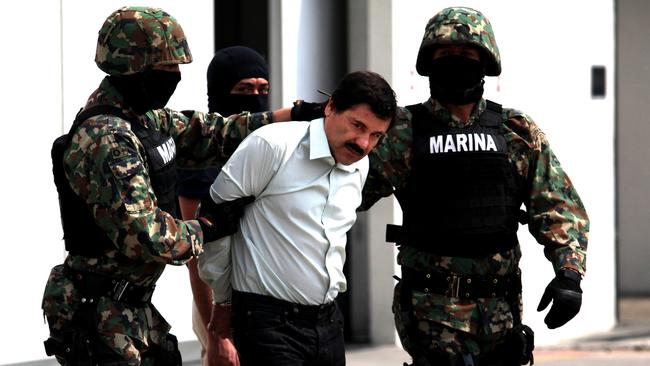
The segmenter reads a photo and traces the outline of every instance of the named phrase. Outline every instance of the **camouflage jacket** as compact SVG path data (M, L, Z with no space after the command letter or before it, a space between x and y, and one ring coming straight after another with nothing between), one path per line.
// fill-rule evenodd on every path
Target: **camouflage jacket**
M552 151L544 134L530 117L516 110L504 108L503 113L505 132L510 161L515 164L517 171L532 188L525 204L529 220L528 229L537 241L544 246L544 253L551 262L556 273L563 268L570 268L584 276L589 226L589 219L577 192ZM411 166L411 144L413 139L411 127L411 113L404 108L399 108L395 124L383 142L370 153L370 172L364 188L364 200L360 209L367 209L379 199L390 195L397 189L403 188L407 182ZM428 313L432 320L471 333L490 334L512 327L512 319L508 305L503 298L487 299L472 302L431 294L419 294L412 299L418 313ZM419 251L411 247L401 247L398 256L398 264L418 270L460 274L507 274L516 271L521 255L518 245L511 250L484 258L466 258L439 256ZM463 123L450 114L448 110L435 101L430 100L424 104L434 113L435 122L445 123L453 127L462 127ZM486 101L481 99L472 113L467 125L474 124L485 109ZM417 310L418 305L430 308ZM508 320L496 323L496 319Z
M97 222L115 246L97 258L68 255L64 263L72 269L95 272L117 278L126 279L138 285L151 285L159 278L167 264L180 265L203 252L203 236L197 220L178 220L157 207L157 201L150 182L144 148L131 129L129 122L112 115L97 115L86 120L75 131L70 145L64 154L64 169L74 191L86 201ZM166 108L149 112L138 119L144 125L164 132L175 139L178 166L196 168L225 162L229 154L224 149L224 141L240 140L249 124L256 126L270 122L270 114L262 113L252 115L245 113L226 119L219 115L192 111L175 112ZM154 342L169 331L169 326L152 305L136 308L103 298L97 305L100 317L99 332L114 349L127 357L137 354L132 348ZM79 302L79 295L68 278L55 268L51 274L46 287L42 305L52 333L60 332L72 317ZM110 105L120 107L126 115L134 115L132 111L124 109L121 95L105 79L89 98L85 109L96 105ZM127 337L116 337L116 333Z

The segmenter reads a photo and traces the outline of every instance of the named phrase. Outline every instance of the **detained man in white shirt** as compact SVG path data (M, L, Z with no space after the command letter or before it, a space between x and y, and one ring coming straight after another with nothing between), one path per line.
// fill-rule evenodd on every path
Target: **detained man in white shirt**
M217 203L255 195L255 202L247 206L238 233L213 246L215 250L204 253L199 264L200 277L212 286L215 303L210 327L218 334L228 334L223 319L229 317L232 303L232 330L241 365L344 365L343 319L335 301L337 294L346 290L346 281L343 271L345 256L346 234L356 220L356 208L360 205L362 188L368 173L368 154L378 143L392 124L396 108L395 94L389 84L378 74L366 71L349 73L342 79L325 107L325 117L308 122L275 123L260 128L246 138L228 161L211 187L210 196Z

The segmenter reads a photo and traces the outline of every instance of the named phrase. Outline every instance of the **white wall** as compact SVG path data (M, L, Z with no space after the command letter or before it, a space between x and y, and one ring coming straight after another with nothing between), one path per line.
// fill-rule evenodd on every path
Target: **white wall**
M0 316L0 364L14 363L46 358L42 342L48 337L48 329L43 320L40 304L45 283L51 267L62 262L65 256L60 225L57 198L51 172L50 147L54 138L67 131L77 111L100 82L104 74L93 64L97 33L108 14L124 5L124 1L108 0L93 2L66 0L55 1L24 0L3 3L3 21L1 25L7 48L0 65L3 71L0 104L5 117L0 153L4 173L0 183L0 190L4 192L2 220L5 224L3 240L5 259L0 267L0 290L2 301ZM186 33L195 62L181 66L182 80L169 104L171 108L207 110L205 71L213 53L213 4L207 1L188 4L171 0L140 0L137 4L161 7L177 18ZM168 267L154 295L154 303L173 326L172 330L181 341L195 339L191 329L191 295L186 267Z
M646 47L650 26L646 20L650 10L650 2L639 0L618 0L617 5L618 32L617 39L617 91L618 95L617 122L618 155L617 176L619 187L618 203L619 275L620 294L624 296L650 296L650 273L647 269L650 258L650 231L645 228L650 220L650 197L647 193L650 182L650 144L646 143L650 132L648 121L647 105L650 87L650 47Z
M485 96L508 107L517 108L530 115L545 132L554 151L577 188L590 216L591 228L588 255L588 273L582 285L584 291L583 306L579 315L566 326L550 332L543 323L544 313L536 313L536 307L546 285L553 276L552 266L544 257L542 249L527 232L527 227L521 228L519 235L524 254L521 265L524 279L525 322L535 329L537 343L541 345L556 343L566 339L610 329L615 323L615 304L614 159L614 92L613 88L614 52L614 25L613 2L609 0L593 1L586 0L566 1L557 0L541 1L506 0L495 2L460 0L449 1L402 0L393 2L393 85L401 106L424 101L428 96L428 80L415 72L415 60L427 20L446 6L466 5L481 10L491 21L502 58L503 74L498 78L487 78ZM607 96L602 99L591 99L590 71L592 65L604 65L607 70ZM588 8L588 20L583 16Z
M0 291L3 300L0 308L0 364L44 357L42 342L47 334L40 308L42 292L52 263L63 259L63 247L58 240L61 236L56 195L53 187L49 151L53 139L61 130L61 94L60 3L55 1L25 1L3 3L4 19L1 26L12 56L1 58L2 79L0 105L5 116L4 131L0 148L0 157L4 171L0 180L0 190L4 193L1 215L4 226L2 243L5 255L0 271ZM26 12L31 8L39 10Z
M291 106L293 101L299 98L310 101L320 101L326 98L316 91L320 89L327 92L331 92L345 72L343 68L344 64L338 56L343 50L337 49L341 46L338 41L344 35L338 25L345 24L345 18L338 13L336 7L339 2L327 2L316 0L282 0L270 2L271 12L275 18L270 19L271 27L280 30L271 40L271 78L276 82L273 87L274 93L273 97L274 101L280 101L280 106ZM281 96L276 95L281 87ZM281 82L277 88L277 81ZM276 75L281 76L279 81Z

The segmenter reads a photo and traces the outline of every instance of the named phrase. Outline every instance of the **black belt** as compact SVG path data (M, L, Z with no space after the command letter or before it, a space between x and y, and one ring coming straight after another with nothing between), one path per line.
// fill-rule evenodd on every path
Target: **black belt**
M402 266L402 279L405 285L412 290L428 293L442 294L448 297L467 299L471 299L495 297L504 297L515 296L521 292L521 280L519 271L508 275L464 275L446 274L438 272L420 272L404 266Z
M125 279L114 278L97 273L72 269L65 265L63 269L63 273L72 280L75 286L81 294L83 303L93 303L100 297L108 297L115 301L122 302L137 306L150 302L153 292L155 288L155 284L147 286L137 285Z
M299 304L279 299L269 296L232 290L232 307L235 312L237 308L256 310L254 309L270 311L275 313L291 315L291 316L304 319L311 321L319 321L330 317L336 310L336 305L335 301L320 305L309 305Z

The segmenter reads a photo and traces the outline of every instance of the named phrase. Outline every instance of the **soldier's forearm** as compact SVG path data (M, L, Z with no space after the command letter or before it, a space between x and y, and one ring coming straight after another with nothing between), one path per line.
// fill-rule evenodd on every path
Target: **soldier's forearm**
M273 111L273 121L276 122L283 122L290 121L291 119L291 108L289 107L285 107L287 108L283 108Z

